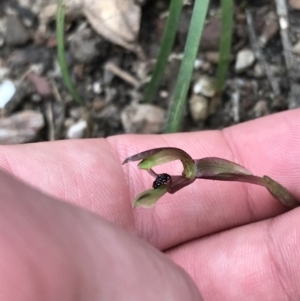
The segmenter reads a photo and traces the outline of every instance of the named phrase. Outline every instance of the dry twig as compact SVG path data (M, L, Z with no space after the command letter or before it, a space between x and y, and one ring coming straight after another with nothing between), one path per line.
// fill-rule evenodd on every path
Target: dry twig
M48 140L50 141L54 141L55 139L55 131L53 119L53 114L52 105L50 101L49 100L46 104L46 114L45 114L47 122L48 128Z
M264 70L272 89L274 94L274 96L278 96L280 93L279 83L278 79L275 78L266 60L264 55L261 50L257 36L254 29L254 25L252 13L250 9L246 9L246 15L248 28L250 43L253 50L256 58Z
M111 72L115 75L122 79L129 84L136 88L137 88L141 85L140 81L124 70L123 70L112 62L108 62L105 66L105 69L110 71Z
M289 20L288 11L287 7L286 0L276 0L277 13L279 20L281 36L282 43L284 51L284 54L287 71L288 76L290 84L290 92L288 98L288 105L290 109L300 107L300 85L298 84L299 76L300 78L298 69L299 65L297 61L292 52L292 45L289 38Z

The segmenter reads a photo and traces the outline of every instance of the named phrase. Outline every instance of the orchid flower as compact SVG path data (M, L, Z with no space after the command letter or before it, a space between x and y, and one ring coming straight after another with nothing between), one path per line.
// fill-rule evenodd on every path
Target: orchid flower
M157 148L145 151L132 156L124 160L123 164L135 161L140 161L138 167L149 172L149 174L155 178L151 188L139 194L133 201L133 207L141 206L142 207L152 207L164 194L168 193L173 194L183 188L191 184L197 179L205 179L225 181L236 181L249 183L259 185L264 187L280 202L291 209L300 205L300 204L291 194L286 188L274 180L267 176L259 177L254 175L247 169L240 165L225 159L214 157L208 157L196 160L191 158L189 154L179 148L167 147L162 148ZM176 160L180 160L183 166L182 175L170 175L165 173L157 174L153 169L153 167Z

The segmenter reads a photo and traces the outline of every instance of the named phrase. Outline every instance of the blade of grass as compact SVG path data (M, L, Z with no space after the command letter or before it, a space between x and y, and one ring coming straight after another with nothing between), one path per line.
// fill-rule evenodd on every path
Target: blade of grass
M64 35L65 13L65 7L63 4L63 0L58 0L57 3L58 5L56 17L56 25L57 47L57 53L58 59L62 74L63 81L69 92L72 96L79 104L83 102L74 87L70 76L67 64L65 54L64 39Z
M174 42L179 23L180 15L182 8L183 4L183 0L172 0L170 4L169 11L169 15L166 23L159 54L151 79L150 83L148 84L147 89L145 95L145 102L152 102L156 94L164 72L167 64L168 58L171 52Z
M221 0L221 11L222 25L221 29L220 48L220 55L217 73L216 86L216 91L219 95L223 88L225 82L229 64L230 62L231 49L232 35L234 20L233 21L234 15L234 0Z
M209 4L209 0L196 0L194 6L190 25L182 62L180 68L176 86L175 88L173 101L168 118L166 130L167 133L176 132L179 130L180 125L183 113L185 107L185 103L192 75L195 59L196 59L202 33Z

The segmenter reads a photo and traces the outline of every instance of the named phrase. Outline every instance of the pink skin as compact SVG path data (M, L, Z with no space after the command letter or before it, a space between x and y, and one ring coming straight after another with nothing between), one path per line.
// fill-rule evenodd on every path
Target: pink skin
M38 190L28 187L0 172L0 300L128 300L201 300L195 287L187 275L166 257L148 244L163 251L189 274L201 292L204 300L300 300L300 222L300 209L288 211L263 188L243 183L198 180L174 195L166 195L151 209L132 209L131 202L136 194L151 187L153 179L147 172L138 170L135 162L120 166L126 157L148 149L164 146L181 147L194 158L215 156L231 160L244 166L258 176L266 174L288 188L296 198L300 199L300 122L300 109L270 116L220 131L154 136L127 135L101 139L71 141L0 147L0 167ZM102 218L54 200L56 197L94 212ZM120 227L107 223L105 219L111 221ZM39 190L53 197L44 196Z

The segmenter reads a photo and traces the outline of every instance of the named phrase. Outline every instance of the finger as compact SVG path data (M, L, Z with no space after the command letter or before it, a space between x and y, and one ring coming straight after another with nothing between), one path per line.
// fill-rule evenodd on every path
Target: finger
M229 128L222 132L216 131L156 136L126 136L109 138L113 148L117 149L122 159L144 150L164 146L170 146L182 148L194 158L214 156L231 160L244 166L258 176L268 175L287 187L300 200L299 182L300 178L300 163L298 159L300 146L300 126L299 122L300 110L295 110L271 116ZM164 196L153 209L138 209L134 211L136 226L142 236L155 245L163 248L167 248L191 239L240 225L260 220L274 216L282 212L286 209L280 204L263 188L254 185L232 182L223 182L203 180L196 180L193 184L172 195ZM138 169L134 162L123 166L132 198L143 190L150 188L153 180L148 174ZM172 170L162 165L158 170L172 174ZM178 162L177 174L182 168Z
M134 163L121 167L121 162L128 156L147 149L163 146L181 147L195 158L210 156L218 156L241 164L258 175L266 174L283 184L299 198L299 160L297 160L300 138L298 118L300 111L295 110L254 121L230 128L223 133L215 131L196 133L154 136L119 136L108 139L109 145L104 139L33 144L29 145L0 147L0 165L25 181L44 191L60 198L83 206L117 223L130 230L136 229L141 237L160 248L167 248L191 239L236 226L270 217L283 212L284 208L262 188L247 184L199 180L174 195L168 195L161 199L152 210L137 209L132 213L131 202L135 195L151 186L153 179L146 173L137 169ZM180 164L173 170L167 169L171 173L181 173ZM165 165L160 170L164 171Z
M37 301L42 300L85 300L120 300L147 300L202 300L197 288L185 272L168 259L168 257L144 242L96 216L77 208L51 198L36 191L0 172L0 292L1 300Z
M0 166L5 170L40 190L53 196L71 203L79 205L105 217L121 226L127 230L134 231L134 223L128 189L124 176L122 167L115 152L104 139L93 139L89 140L63 141L12 146L0 146Z
M266 300L279 301L300 299L300 289L299 285L300 273L300 256L298 251L300 242L300 227L299 223L300 209L296 209L283 215L253 224L234 229L186 244L169 252L171 258L189 272L192 277L199 287L205 300L220 300L224 301L245 300Z

